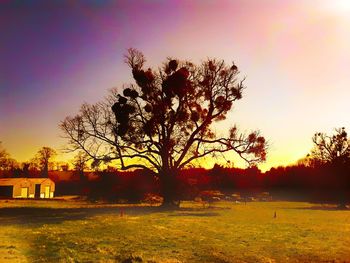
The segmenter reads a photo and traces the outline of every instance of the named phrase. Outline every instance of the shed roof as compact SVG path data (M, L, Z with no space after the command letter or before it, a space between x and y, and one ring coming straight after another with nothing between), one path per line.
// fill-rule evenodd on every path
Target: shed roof
M51 179L47 178L1 178L0 181L0 186L5 186L14 185L21 182L26 181L28 181L35 184L41 184L45 182L45 181L49 181L49 182L54 184L54 183Z

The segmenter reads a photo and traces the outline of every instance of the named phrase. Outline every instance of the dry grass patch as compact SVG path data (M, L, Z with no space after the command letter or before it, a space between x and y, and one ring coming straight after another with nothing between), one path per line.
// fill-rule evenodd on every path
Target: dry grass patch
M83 202L33 202L23 200L20 202L0 203L0 219L3 224L0 230L2 244L0 248L1 255L0 262L5 260L37 262L306 262L350 262L350 211L339 211L329 207L324 208L305 203L279 202L253 202L246 205L227 202L215 203L212 207L203 209L194 203L184 202L178 211L163 211L154 207L101 204L91 204ZM123 208L123 216L119 215ZM277 218L273 218L276 211Z

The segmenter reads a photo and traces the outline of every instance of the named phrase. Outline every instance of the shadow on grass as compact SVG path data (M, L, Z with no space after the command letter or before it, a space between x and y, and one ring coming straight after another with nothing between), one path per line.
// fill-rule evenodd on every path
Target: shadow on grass
M299 207L283 208L286 209L292 209L309 210L313 210L330 211L350 211L350 209L348 208L344 208L336 206L324 205L313 205L315 206L303 207Z
M71 208L59 208L37 207L12 207L0 208L0 221L2 225L25 224L57 224L66 221L81 220L100 215L130 216L145 215L155 213L169 213L169 216L215 216L219 213L209 212L207 208L189 208L167 209L155 206L116 206L112 207L93 207Z
M72 220L80 220L95 216L102 215L131 215L148 214L160 211L157 207L145 207L131 206L129 207L105 207L83 208L51 208L29 207L22 207L0 208L0 220L2 225L23 224L54 224Z

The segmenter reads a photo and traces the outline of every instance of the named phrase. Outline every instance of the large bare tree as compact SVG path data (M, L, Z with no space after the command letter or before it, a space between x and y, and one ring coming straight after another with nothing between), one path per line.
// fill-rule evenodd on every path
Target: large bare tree
M152 170L161 181L164 205L175 204L177 199L174 189L174 179L181 169L192 164L196 160L220 155L233 150L250 165L266 160L266 141L257 131L246 134L240 133L234 125L227 131L228 135L222 136L214 132L213 123L224 120L236 101L242 98L243 80L238 79L238 67L234 64L228 65L222 60L208 59L197 66L190 62L168 58L159 69L144 69L146 60L142 53L134 49L129 49L125 57L125 61L131 70L135 83L123 87L122 92L117 89L112 89L106 100L93 105L83 104L78 115L67 118L59 124L69 141L68 146L71 151L82 150L93 159L95 163L103 162L116 161L120 169L144 168Z

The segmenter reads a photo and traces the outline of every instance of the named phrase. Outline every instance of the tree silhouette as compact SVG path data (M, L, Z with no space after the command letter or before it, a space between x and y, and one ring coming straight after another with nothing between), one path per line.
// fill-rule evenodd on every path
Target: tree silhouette
M334 186L337 190L338 194L339 208L346 208L347 193L349 186L350 156L350 140L348 136L344 127L342 128L335 129L335 135L328 135L324 133L316 133L313 137L314 148L311 153L312 158L313 158L323 165L325 169L329 171L332 175L334 179L335 184ZM328 186L332 188L332 185Z
M227 66L223 60L209 59L197 66L190 62L168 58L161 67L156 70L149 68L144 71L145 58L142 53L134 49L129 49L125 61L131 69L136 84L124 86L121 94L117 89L113 89L105 101L93 105L83 104L78 115L74 117L68 117L59 125L69 140L69 150L84 150L96 163L116 160L121 170L140 168L152 170L160 180L162 187L163 205L177 204L177 198L175 190L175 178L181 169L190 165L193 161L207 157L214 157L229 151L234 151L250 165L265 160L266 154L266 143L264 138L256 131L246 134L240 133L235 125L231 127L225 137L214 132L213 123L224 120L236 101L242 98L243 80L238 79L238 67L234 64Z
M18 169L18 163L14 159L10 157L10 155L6 150L6 149L2 147L2 143L0 140L0 170L8 170L6 171L12 170L17 167Z
M7 165L9 157L9 155L7 151L2 147L2 143L0 140L0 169L2 170L6 169L8 165Z
M350 139L348 139L347 134L344 127L342 128L335 129L335 135L328 135L324 133L316 133L312 138L314 145L314 147L310 155L315 159L323 163L328 163L339 164L347 162L350 160Z
M74 167L74 169L79 175L81 181L83 181L86 179L84 174L84 170L87 169L87 163L90 158L89 157L85 152L81 151L76 154L72 163Z
M35 161L38 165L40 168L42 173L42 177L48 177L49 164L51 159L57 154L55 150L49 147L42 147L37 153L34 159L35 159Z

